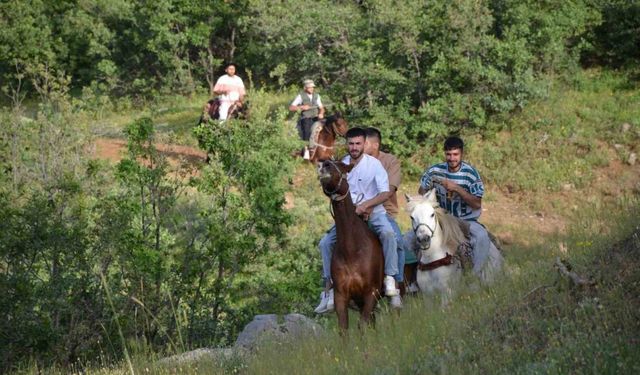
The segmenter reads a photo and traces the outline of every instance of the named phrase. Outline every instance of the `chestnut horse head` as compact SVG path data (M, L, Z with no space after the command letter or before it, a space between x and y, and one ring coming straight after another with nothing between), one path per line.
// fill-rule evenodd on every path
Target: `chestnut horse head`
M350 301L354 301L360 311L360 324L368 323L374 319L373 313L381 290L384 273L384 263L381 244L377 237L369 228L366 222L355 213L355 209L350 192L347 174L351 171L354 165L347 165L339 161L325 160L317 170L324 194L330 198L334 215L336 230L336 240L331 261L331 274L334 290L334 302L340 328L344 331L348 328L348 306Z
M335 156L335 143L338 136L344 136L348 129L347 121L343 118L340 112L336 112L335 114L330 116L325 119L322 128L317 137L317 141L315 141L315 150L309 162L316 163L331 159Z

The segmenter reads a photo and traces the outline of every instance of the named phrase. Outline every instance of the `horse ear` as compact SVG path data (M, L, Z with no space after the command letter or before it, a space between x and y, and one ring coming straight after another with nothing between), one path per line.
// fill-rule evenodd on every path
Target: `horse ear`
M344 173L349 173L354 167L354 165L352 164L346 164L342 163L341 169L343 172Z
M436 192L435 188L428 191L428 192L424 194L424 196L434 207L438 206L438 202L436 196Z

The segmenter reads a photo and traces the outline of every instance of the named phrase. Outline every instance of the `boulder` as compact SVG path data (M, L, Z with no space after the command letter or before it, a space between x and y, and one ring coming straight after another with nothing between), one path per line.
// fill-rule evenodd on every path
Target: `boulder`
M234 356L237 353L231 348L200 348L195 350L167 357L159 360L158 363L163 366L168 366L183 365L206 360L210 360L216 362L227 360Z
M321 326L313 320L301 314L294 313L285 315L281 324L278 315L273 314L257 315L243 330L239 335L233 347L223 348L202 348L161 359L157 363L162 366L170 366L183 365L201 361L213 361L217 363L225 361L235 357L241 357L255 351L262 342L284 342L319 335L323 330Z
M273 314L255 316L253 321L249 323L239 335L234 346L234 348L255 351L261 342L265 340L276 341L288 341L294 339L298 339L312 335L318 335L322 330L321 326L311 319L301 314L292 313L284 316L284 323L278 323L278 316Z

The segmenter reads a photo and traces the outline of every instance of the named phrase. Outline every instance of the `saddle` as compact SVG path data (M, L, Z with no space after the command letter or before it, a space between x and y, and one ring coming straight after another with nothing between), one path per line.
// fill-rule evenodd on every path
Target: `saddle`
M324 147L324 145L319 144L318 141L318 137L324 126L322 122L320 121L316 121L312 126L311 133L309 139L309 147L310 151L314 151L318 146Z
M473 248L470 243L470 236L469 225L465 220L458 219L458 220L467 240L459 245L457 249L457 254L456 256L460 261L463 270L473 268ZM503 253L500 240L488 230L485 225L480 224L486 229L489 239L494 245L500 253Z

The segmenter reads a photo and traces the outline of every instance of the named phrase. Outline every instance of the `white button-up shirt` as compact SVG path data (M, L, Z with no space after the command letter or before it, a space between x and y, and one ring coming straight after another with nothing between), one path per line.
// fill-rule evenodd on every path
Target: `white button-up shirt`
M379 160L367 154L363 154L362 158L354 168L348 173L347 178L350 190L352 201L356 204L360 202L367 201L381 193L389 191L389 185L387 173ZM381 203L373 208L372 214L387 213ZM352 158L348 155L341 161L346 164L350 164Z

